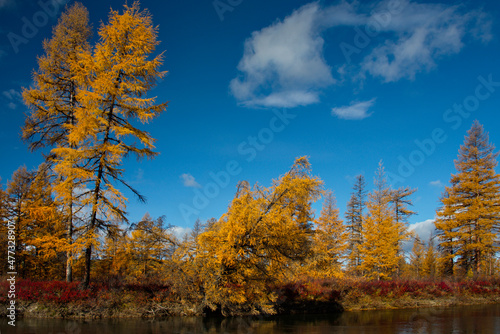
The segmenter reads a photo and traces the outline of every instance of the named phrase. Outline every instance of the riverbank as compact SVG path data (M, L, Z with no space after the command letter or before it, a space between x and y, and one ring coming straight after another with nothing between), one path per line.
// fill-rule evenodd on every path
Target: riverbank
M500 284L496 281L464 281L460 282L440 281L396 281L332 280L314 280L310 279L281 285L270 288L270 294L275 295L274 308L277 314L334 313L345 311L431 307L446 307L450 306L500 303ZM110 286L103 284L94 284L87 290L81 290L78 283L54 282L36 282L22 280L17 283L16 310L17 316L35 318L95 319L104 318L159 318L169 316L198 316L217 313L210 310L199 303L182 299L167 285L132 285ZM0 302L7 306L7 285L3 283L0 286ZM7 309L3 307L0 313L5 317Z

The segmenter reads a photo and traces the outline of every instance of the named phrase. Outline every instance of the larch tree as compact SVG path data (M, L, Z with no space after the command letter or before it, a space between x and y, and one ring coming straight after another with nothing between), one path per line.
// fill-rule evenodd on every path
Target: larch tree
M415 278L421 278L423 275L423 271L424 263L425 259L424 246L422 242L418 236L415 235L412 250L410 256L410 264L412 273Z
M83 285L88 286L90 280L92 248L97 246L100 232L109 228L118 222L127 222L126 213L126 199L115 185L119 183L129 188L141 200L145 199L123 180L123 159L130 155L134 155L138 158L151 158L158 154L154 150L154 140L149 133L136 127L135 123L147 123L166 109L167 103L157 104L155 97L146 97L147 93L165 73L160 71L163 55L151 56L159 43L157 39L157 28L153 26L150 12L140 10L138 1L131 6L125 5L123 13L111 11L108 24L102 24L99 30L99 41L93 51L81 50L79 62L75 69L78 86L76 97L79 103L74 113L75 124L69 126L69 146L56 148L51 151L57 156L55 170L68 180L72 177L76 177L84 183L86 189L79 195L81 202L89 209L82 241L85 251L85 270Z
M367 207L368 211L363 220L362 231L362 243L360 249L362 262L361 267L365 276L371 279L387 279L391 278L397 269L400 259L402 255L397 246L401 239L400 232L397 228L391 206L391 189L388 187L382 162L380 162L375 178L375 189L368 196Z
M314 232L312 249L313 254L308 267L308 274L317 277L342 277L342 264L344 260L345 251L347 246L347 235L343 222L339 216L339 210L336 205L335 197L331 191L326 193L321 213L319 218L315 222L316 227Z
M167 260L171 260L176 246L178 242L172 232L173 226L165 224L165 217L160 217L154 220L147 212L142 219L138 223L133 225L131 233L127 243L127 253L129 260L129 269L134 277L143 281L158 281L163 266Z
M434 278L436 276L437 272L437 258L436 251L434 245L434 241L432 237L431 237L426 247L424 257L422 269L422 273L424 277Z
M289 279L294 274L291 270L296 262L304 261L311 255L311 245L313 213L311 207L312 203L318 199L321 194L322 180L310 175L310 165L306 157L297 159L289 172L274 181L272 186L268 188L256 186L252 189L247 182L240 183L235 197L231 203L227 213L223 215L219 221L211 226L199 236L200 249L198 260L203 262L204 292L204 303L213 309L220 307L224 314L237 314L242 311L273 313L272 304L277 296L268 291L269 284Z
M31 188L31 184L34 178L34 173L27 170L26 166L20 166L13 174L11 180L9 180L7 190L7 219L15 225L15 229L16 243L15 247L16 255L16 268L20 276L24 278L29 268L29 242L33 237L34 226L29 214L29 205L32 199Z
M441 200L442 206L437 212L437 219L435 223L442 247L447 248L454 248L456 254L448 254L447 260L452 262L454 256L458 256L458 262L463 274L471 274L476 276L486 271L488 257L498 251L496 243L497 235L500 219L500 177L495 171L498 154L494 152L495 148L489 141L488 134L484 132L483 126L475 121L465 137L464 143L460 148L457 160L455 160L455 166L457 173L452 175L449 186L445 190L445 194Z
M91 35L87 9L81 4L76 2L62 13L57 25L53 28L52 39L44 41L43 47L46 54L38 58L38 70L33 73L34 86L23 90L23 97L26 104L32 111L26 119L23 131L23 139L29 143L32 150L45 147L69 147L68 134L70 126L76 124L75 111L79 103L76 91L82 87L75 77L76 73L75 68L79 65L81 52L90 50L89 40ZM78 210L75 192L78 188L78 180L73 176L66 176L66 181L55 187L58 199L62 203L67 233L62 237L66 239L66 281L72 282L72 265L74 249L73 241L74 225L74 213ZM53 154L46 157L49 164L56 158Z
M359 248L362 243L362 231L364 210L366 206L366 187L365 180L363 175L358 175L356 179L350 199L347 205L347 210L345 214L347 230L348 244L347 248L348 252L348 266L350 271L360 275L359 270L361 263L361 256Z

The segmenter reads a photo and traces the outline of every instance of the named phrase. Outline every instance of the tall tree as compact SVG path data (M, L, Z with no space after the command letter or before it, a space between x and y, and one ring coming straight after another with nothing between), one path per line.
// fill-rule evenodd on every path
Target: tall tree
M91 35L87 9L81 4L77 2L65 10L53 30L51 39L43 42L45 54L38 58L38 70L33 73L34 87L23 90L23 97L26 104L32 110L26 119L23 131L23 139L29 143L32 150L44 147L69 147L68 138L69 127L75 124L75 111L79 103L77 96L77 91L82 88L76 77L75 67L79 66L81 52L90 50L89 40ZM64 207L66 226L67 232L65 237L68 244L66 270L66 278L68 282L72 281L73 236L74 226L73 215L77 208L75 194L77 179L73 176L67 176L68 181L55 188ZM47 162L51 163L56 156L52 155L47 156Z
M356 179L350 199L347 205L347 210L345 215L348 235L348 264L350 271L359 274L358 270L361 264L361 257L359 248L362 243L362 231L364 210L366 205L366 185L363 175L358 175Z
M407 237L407 235L402 236L396 224L392 209L390 204L392 197L391 189L388 187L382 162L380 162L375 178L375 188L373 192L369 194L367 206L368 212L364 217L362 229L362 243L360 248L362 261L361 268L364 272L365 276L372 279L386 279L391 278L397 269L402 253L398 247L402 239Z
M158 116L166 107L166 103L156 104L155 98L144 96L166 72L159 71L163 55L151 56L159 43L157 39L157 28L153 26L151 15L146 11L140 11L138 1L131 6L125 5L122 15L117 11L111 11L108 24L102 24L99 30L99 42L93 52L82 50L76 77L81 88L77 91L78 106L75 111L75 126L69 126L69 146L53 149L54 154L58 157L55 170L66 178L77 176L85 185L87 190L80 195L83 204L89 207L89 212L83 236L85 243L85 273L83 282L84 286L88 286L90 279L92 248L96 246L100 231L108 229L116 221L128 222L125 215L126 199L116 187L116 183L122 183L138 196L141 201L145 199L123 180L121 167L124 158L131 154L141 158L151 158L158 154L154 150L154 139L146 132L136 127L135 122L145 123Z
M416 192L416 189L412 189L409 187L401 187L397 189L391 191L391 201L393 206L393 210L395 227L397 229L400 236L399 243L395 246L401 254L398 254L402 256L403 248L402 241L407 239L408 233L408 221L409 217L417 213L408 208L413 205L412 201L409 197ZM398 268L398 274L402 271Z
M483 126L475 121L465 137L464 143L460 148L457 160L455 160L455 166L457 173L452 175L449 187L446 187L445 194L441 200L442 206L437 212L437 219L435 224L438 231L442 247L449 249L455 249L455 254L448 254L447 260L452 261L454 256L458 256L458 260L463 274L471 273L477 275L485 271L486 261L489 255L497 252L499 248L495 245L500 219L500 177L495 171L498 154L494 152L495 148L489 141L488 134L484 132Z
M347 245L347 235L342 221L339 217L339 210L336 205L335 197L331 191L327 191L320 216L315 222L316 228L314 233L312 250L313 254L308 270L310 275L332 277L338 277L342 276L342 264L344 259L344 255Z
M417 278L421 278L423 275L423 270L425 258L424 247L422 242L418 236L415 236L414 239L412 251L410 257L410 264L413 276Z
M433 278L436 276L437 270L437 261L436 250L435 250L433 237L430 237L430 238L425 251L422 269L422 274L427 277Z

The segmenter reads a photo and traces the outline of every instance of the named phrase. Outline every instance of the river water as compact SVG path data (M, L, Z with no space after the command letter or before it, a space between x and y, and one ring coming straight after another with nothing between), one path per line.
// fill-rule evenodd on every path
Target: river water
M494 305L464 306L445 308L432 308L350 312L334 315L311 315L289 316L234 318L223 319L219 318L175 317L163 320L118 319L112 320L77 321L46 319L16 319L16 327L9 326L4 318L0 320L0 333L47 334L153 334L167 333L186 334L190 333L267 334L298 333L305 334L348 333L386 333L500 333L500 304Z

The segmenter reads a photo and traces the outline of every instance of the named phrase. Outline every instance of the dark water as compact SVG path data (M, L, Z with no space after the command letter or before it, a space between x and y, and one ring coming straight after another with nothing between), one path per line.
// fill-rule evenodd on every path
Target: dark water
M109 333L118 334L203 333L279 334L288 333L315 334L340 333L500 333L500 304L495 305L466 306L447 308L433 308L402 310L347 312L337 315L278 316L274 317L254 317L225 319L213 318L207 319L195 317L177 317L164 320L144 320L134 319L83 321L52 320L34 319L17 319L15 329L8 325L4 318L0 321L1 333L82 334L104 334Z

